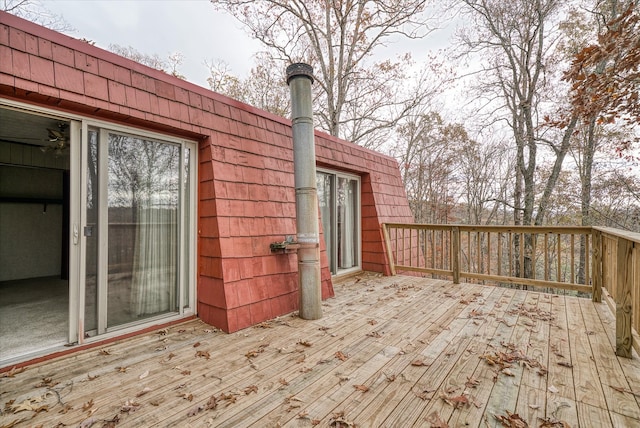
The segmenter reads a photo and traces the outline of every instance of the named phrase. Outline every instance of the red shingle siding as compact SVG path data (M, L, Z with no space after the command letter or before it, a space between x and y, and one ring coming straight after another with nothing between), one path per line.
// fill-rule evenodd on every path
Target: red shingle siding
M295 310L298 305L298 262L296 253L272 254L268 245L296 232L291 122L105 51L78 40L56 33L0 11L0 95L11 99L148 129L198 141L198 250L197 267L198 313L203 320L227 331L234 331ZM393 159L322 133L316 132L316 152L318 165L359 175L362 183L362 256L364 269L389 273L379 223L387 221L411 221L411 216L397 166ZM321 237L321 274L323 299L334 294L323 240Z

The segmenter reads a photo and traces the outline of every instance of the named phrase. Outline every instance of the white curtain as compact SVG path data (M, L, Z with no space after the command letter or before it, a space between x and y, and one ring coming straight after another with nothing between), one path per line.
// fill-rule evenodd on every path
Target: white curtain
M132 286L132 311L139 317L168 312L176 309L176 295L178 250L178 237L177 208L159 208L143 207L138 210L138 217Z
M354 266L355 262L355 247L354 243L355 239L355 198L354 180L339 178L340 198L341 202L338 208L339 212L340 226L340 236L339 240L340 250L340 259L339 268L349 268Z

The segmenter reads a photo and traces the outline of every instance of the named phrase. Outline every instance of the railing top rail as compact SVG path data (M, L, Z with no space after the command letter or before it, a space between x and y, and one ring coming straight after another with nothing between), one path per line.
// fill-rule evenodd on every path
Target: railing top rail
M617 237L629 240L640 244L640 233L632 232L608 227L604 227L594 226L593 229L597 230L603 233Z
M585 234L590 234L593 228L589 226L527 226L505 225L479 225L457 224L430 224L408 223L383 223L383 225L393 228L420 229L445 230L449 230L455 227L462 231L480 231L499 232L552 233L562 233Z

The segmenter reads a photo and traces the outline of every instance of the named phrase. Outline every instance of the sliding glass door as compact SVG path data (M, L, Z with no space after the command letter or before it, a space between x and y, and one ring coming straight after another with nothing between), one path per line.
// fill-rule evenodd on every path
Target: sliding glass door
M360 208L359 188L360 182L358 177L336 172L320 171L317 174L317 183L318 197L323 227L323 231L331 273L335 275L360 268Z
M194 235L191 230L193 210L192 169L194 151L190 144L178 141L167 141L154 137L141 136L95 127L86 127L87 145L85 152L85 225L83 229L85 244L84 329L86 337L160 318L178 316L192 308L190 285L194 282L190 264Z

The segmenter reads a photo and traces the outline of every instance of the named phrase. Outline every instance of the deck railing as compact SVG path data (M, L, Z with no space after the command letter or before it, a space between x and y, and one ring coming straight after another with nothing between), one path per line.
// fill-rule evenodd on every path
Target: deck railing
M637 336L640 326L640 235L615 229L591 227L568 227L440 225L387 223L382 225L392 275L399 271L410 271L452 278L453 283L459 283L462 278L467 282L481 282L491 284L515 284L558 290L565 290L584 296L590 295L594 301L600 302L604 296L616 316L616 354L630 358L633 346L640 354L640 341Z

